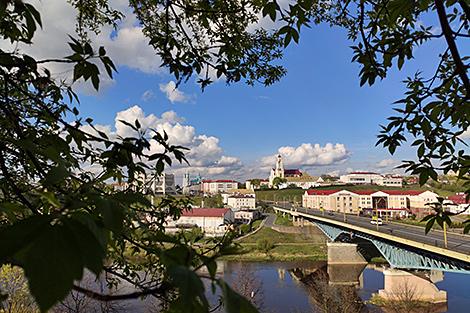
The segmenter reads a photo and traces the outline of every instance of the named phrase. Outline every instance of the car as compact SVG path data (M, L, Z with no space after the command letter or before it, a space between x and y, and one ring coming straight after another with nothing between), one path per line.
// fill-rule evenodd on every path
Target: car
M371 224L376 225L383 225L383 220L380 218L373 218L370 222Z

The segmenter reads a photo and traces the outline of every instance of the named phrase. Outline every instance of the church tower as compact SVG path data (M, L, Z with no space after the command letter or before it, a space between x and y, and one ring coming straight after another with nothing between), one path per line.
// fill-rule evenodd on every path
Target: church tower
M276 164L275 168L272 168L270 173L269 182L269 187L272 188L273 186L273 182L276 177L284 178L284 168L283 164L282 157L279 153L276 158Z
M279 153L277 156L275 172L275 177L285 178L284 177L284 169L283 164L282 157Z

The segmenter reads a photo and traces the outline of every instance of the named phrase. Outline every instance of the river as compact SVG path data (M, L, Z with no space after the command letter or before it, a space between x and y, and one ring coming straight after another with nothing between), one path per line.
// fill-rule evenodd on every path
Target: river
M391 269L385 265L327 265L326 261L274 262L236 262L218 261L217 275L225 280L242 294L253 299L253 302L260 306L261 312L272 313L310 313L315 312L326 313L376 313L380 312L409 313L439 313L443 312L456 313L465 313L470 312L470 274L433 271L408 272ZM408 300L431 295L440 301L436 304L429 306L422 310L408 310L397 308L394 303L391 308L381 308L368 304L364 305L373 295L380 292L384 295L399 296L403 299ZM151 296L142 301L138 300L117 303L112 312L124 312L141 313L156 312L158 305L154 304ZM218 300L218 295L212 295L210 286L206 286L209 301L215 305ZM133 291L130 286L122 286L121 292ZM87 312L89 308L85 307L80 312ZM216 312L224 313L223 307ZM403 281L412 283L403 285ZM59 310L55 312L69 312ZM324 310L317 309L322 306Z
M316 312L315 305L329 297L328 301L333 301L331 295L325 296L325 289L328 284L331 290L343 288L341 283L337 285L326 282L322 285L315 284L315 288L309 288L303 283L298 280L300 275L295 272L303 272L304 276L309 276L308 272L325 271L326 265L321 262L267 262L263 263L257 262L250 263L246 262L226 262L221 264L224 278L228 281L237 284L240 271L250 273L255 276L263 295L263 312L284 313ZM447 302L434 305L432 310L426 312L434 312L465 313L470 311L470 275L455 273L434 272L414 272L413 274L423 277L416 286L415 295L421 294L422 290L433 288L432 283L438 290L447 292ZM385 266L368 265L359 276L358 283L348 295L353 296L354 290L360 300L369 300L373 294L384 288L384 270L390 270ZM369 305L365 312L382 312L378 308ZM317 281L328 277L323 273L314 277Z

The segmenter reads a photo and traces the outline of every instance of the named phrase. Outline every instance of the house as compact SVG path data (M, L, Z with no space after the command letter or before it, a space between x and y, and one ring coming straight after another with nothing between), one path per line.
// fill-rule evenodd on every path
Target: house
M202 183L202 192L205 194L215 194L219 193L226 192L229 190L236 189L238 188L238 184L236 181L232 180L203 180Z
M224 234L231 226L235 221L233 210L226 208L194 208L183 210L179 219L175 220L167 220L166 231L173 232L185 228L200 227L207 236L219 236Z
M261 213L257 210L239 210L234 212L235 220L236 222L243 223L247 224L254 220L258 219L261 217Z
M469 214L470 214L470 200L466 200L466 195L464 192L460 192L455 194L448 197L447 200L453 204L454 205L450 206L450 210L452 213Z

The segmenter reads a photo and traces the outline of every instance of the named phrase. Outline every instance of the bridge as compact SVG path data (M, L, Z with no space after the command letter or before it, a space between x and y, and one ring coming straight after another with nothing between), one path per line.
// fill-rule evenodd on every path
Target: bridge
M350 263L360 262L360 256L354 256L354 252L359 251L362 256L365 249L360 247L367 243L372 244L394 269L438 270L470 274L470 236L462 235L448 232L448 246L444 248L443 234L439 231L432 231L426 235L423 228L415 226L395 223L382 225L378 227L370 223L370 218L352 215L344 215L340 213L328 212L304 208L294 208L291 204L283 205L273 205L275 212L291 215L295 221L299 221L302 225L303 221L311 222L318 226L331 242L328 245L329 262ZM346 243L353 244L348 246Z

